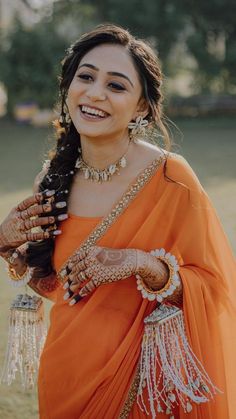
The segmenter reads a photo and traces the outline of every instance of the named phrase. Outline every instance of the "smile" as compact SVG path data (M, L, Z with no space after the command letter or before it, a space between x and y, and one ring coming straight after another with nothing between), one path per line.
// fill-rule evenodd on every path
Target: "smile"
M85 105L81 105L79 106L81 114L85 119L94 119L98 120L107 118L110 115L104 111L94 108Z

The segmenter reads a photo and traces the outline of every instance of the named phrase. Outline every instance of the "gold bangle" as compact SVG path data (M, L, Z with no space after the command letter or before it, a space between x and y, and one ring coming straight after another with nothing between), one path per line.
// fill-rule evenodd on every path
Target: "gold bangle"
M9 264L8 265L8 274L11 279L16 281L20 280L24 277L27 270L27 267L25 271L22 275L21 275L17 273L16 272L14 268Z
M33 268L27 267L24 273L24 274L21 275L16 273L16 272L13 267L8 264L7 267L7 272L12 284L18 286L26 285L30 280L32 278Z
M173 294L175 290L180 284L180 279L178 273L179 267L175 256L165 252L165 249L156 249L150 252L154 256L161 260L168 266L169 270L169 276L168 280L164 286L159 290L152 290L145 284L143 279L140 275L136 275L137 281L137 289L141 292L142 296L150 301L156 300L160 303L166 298Z

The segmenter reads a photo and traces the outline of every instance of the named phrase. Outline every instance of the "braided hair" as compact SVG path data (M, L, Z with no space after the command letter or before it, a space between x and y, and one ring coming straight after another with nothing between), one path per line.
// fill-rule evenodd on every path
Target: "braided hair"
M162 81L162 75L158 58L150 46L145 42L132 36L128 31L119 26L111 24L104 24L98 26L93 30L85 34L68 49L62 63L62 70L59 79L59 100L60 118L56 121L55 126L57 134L57 141L55 149L50 155L50 163L47 172L44 176L39 185L39 191L50 190L55 190L54 201L54 205L61 200L67 203L74 175L76 171L75 167L76 161L80 153L80 136L69 116L66 101L69 87L77 70L79 63L85 54L97 46L104 44L111 44L120 45L127 49L129 53L138 74L142 88L142 96L147 102L149 106L149 112L146 118L152 123L157 125L159 130L162 134L164 139L166 149L170 150L171 142L167 130L163 121L162 108L162 96L160 88ZM54 237L36 242L30 242L27 251L27 261L28 265L35 268L35 277L44 277L49 275L53 272L52 259L54 248ZM66 212L67 208L54 208L52 213L47 214L55 216ZM58 228L60 222L56 221L54 226L44 226L43 228L48 230Z

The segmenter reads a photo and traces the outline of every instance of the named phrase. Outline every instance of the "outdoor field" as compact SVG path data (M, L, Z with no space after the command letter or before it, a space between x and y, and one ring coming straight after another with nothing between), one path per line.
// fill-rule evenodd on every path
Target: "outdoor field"
M209 119L180 120L175 121L181 132L173 131L177 145L174 150L186 158L196 173L209 195L215 206L235 254L236 254L236 128L236 120L232 118L216 118ZM46 152L53 142L53 135L48 129L38 129L28 126L22 126L3 119L0 123L0 191L1 195L0 206L0 221L5 217L12 206L31 194L31 190L34 177L39 171ZM38 419L37 398L37 391L23 393L18 381L10 387L0 385L0 419ZM0 369L2 367L7 338L7 325L8 308L12 299L16 295L17 291L11 288L8 282L4 267L4 263L1 259L0 264L1 283L0 294ZM50 308L47 302L46 307L47 314Z

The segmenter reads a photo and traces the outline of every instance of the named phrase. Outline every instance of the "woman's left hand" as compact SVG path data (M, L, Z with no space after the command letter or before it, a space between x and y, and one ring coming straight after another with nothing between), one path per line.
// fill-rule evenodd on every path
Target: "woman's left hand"
M71 298L76 293L77 293L70 302L70 305L73 305L83 297L89 294L101 285L121 280L127 278L136 273L137 265L137 252L140 250L132 249L114 249L97 246L93 246L87 251L76 251L69 260L67 265L64 271L70 272L67 276L68 279L63 288L68 290L63 299Z

